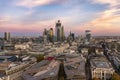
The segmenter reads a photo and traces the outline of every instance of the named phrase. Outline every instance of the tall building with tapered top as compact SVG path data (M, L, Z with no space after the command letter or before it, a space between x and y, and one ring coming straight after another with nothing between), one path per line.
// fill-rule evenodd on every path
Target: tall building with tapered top
M57 39L57 41L63 41L64 35L64 28L61 24L60 20L58 20L57 24L56 22L55 31L55 35Z

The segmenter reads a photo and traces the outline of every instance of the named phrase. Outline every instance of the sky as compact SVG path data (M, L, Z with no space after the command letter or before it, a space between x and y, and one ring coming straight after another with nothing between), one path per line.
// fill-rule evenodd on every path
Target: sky
M4 32L12 32L10 33L14 36L18 36L37 35L35 36L42 35L44 28L50 29L48 28L55 28L55 22L56 24L57 20L61 20L62 25L64 26L65 32L67 34L69 34L70 31L78 35L84 35L85 31L86 30L90 30L92 31L92 35L97 36L109 35L112 36L120 36L120 0L0 0L0 35L3 35Z

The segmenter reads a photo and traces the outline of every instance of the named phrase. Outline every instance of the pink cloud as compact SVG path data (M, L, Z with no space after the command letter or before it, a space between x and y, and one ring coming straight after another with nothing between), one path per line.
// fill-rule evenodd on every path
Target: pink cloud
M94 35L114 35L118 34L116 35L120 34L120 25L119 27L120 23L120 14L119 16L115 16L107 17L108 18L104 17L106 18L101 17L94 20L88 23L84 24L84 25L79 27L78 30L75 31L77 31L81 30L84 31L88 29L91 30Z

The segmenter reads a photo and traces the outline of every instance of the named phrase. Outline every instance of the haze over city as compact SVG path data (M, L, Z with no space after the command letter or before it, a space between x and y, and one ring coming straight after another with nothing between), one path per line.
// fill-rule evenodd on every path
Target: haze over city
M71 31L77 34L84 34L84 31L87 30L87 29L92 31L92 34L96 36L105 35L115 36L116 35L118 36L120 33L120 0L73 0L75 1L71 0L0 0L0 31L1 35L0 36L2 36L3 32L11 32L11 34L16 36L19 35L19 36L22 35L22 36L26 34L27 35L42 35L44 28L55 28L55 23L60 19L65 29L65 33L67 34Z

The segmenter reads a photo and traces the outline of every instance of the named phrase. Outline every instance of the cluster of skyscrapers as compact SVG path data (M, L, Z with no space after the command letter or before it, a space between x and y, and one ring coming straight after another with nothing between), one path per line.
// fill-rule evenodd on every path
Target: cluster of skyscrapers
M43 34L42 36L38 37L11 37L11 33L9 32L5 32L3 38L0 38L0 80L98 80L112 80L112 76L113 78L115 74L120 74L120 37L107 37L103 36L97 37L92 37L92 34L90 30L85 30L84 33L84 38L81 34L81 36L75 36L75 34L71 30L67 37L65 35L64 28L60 20L58 20L55 24L55 28L44 29ZM118 80L120 79L120 77L119 76Z
M43 32L42 42L43 41L45 43L50 42L54 43L52 42L63 42L68 39L70 42L75 40L75 35L73 32L72 34L70 30L70 33L67 38L65 36L64 27L61 22L62 21L58 20L55 25L55 29L51 28L49 30L45 28ZM88 42L90 42L92 37L91 36L91 31L90 30L86 30L85 33L85 43L88 44L90 43ZM5 32L4 35L4 40L8 42L11 40L10 32Z
M53 28L48 29L50 30L44 29L43 36L44 43L46 43L48 41L53 42L54 38L54 35Z
M64 28L61 23L59 19L55 26L55 34L54 36L54 32L53 28L48 29L50 30L44 29L43 36L44 41L46 44L47 41L52 42L56 41L60 41L60 42L65 40L65 37Z

